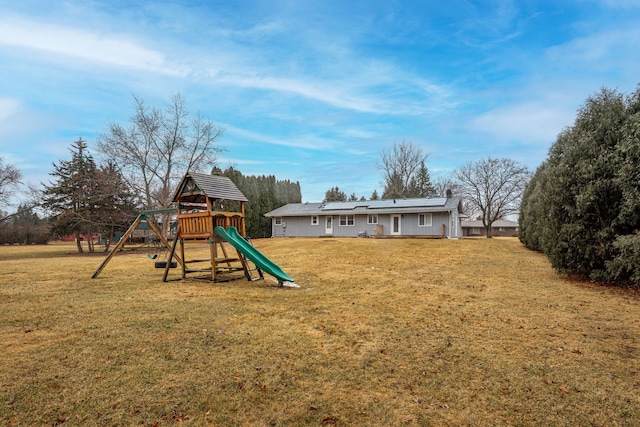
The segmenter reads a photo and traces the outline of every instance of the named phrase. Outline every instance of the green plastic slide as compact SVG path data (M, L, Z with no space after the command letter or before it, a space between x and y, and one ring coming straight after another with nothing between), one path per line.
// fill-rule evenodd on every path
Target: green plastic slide
M241 253L253 262L258 267L263 271L275 277L281 285L284 281L294 283L294 279L283 271L278 265L273 262L260 252L238 233L237 229L232 226L225 230L222 226L217 226L214 231L217 236L228 242Z

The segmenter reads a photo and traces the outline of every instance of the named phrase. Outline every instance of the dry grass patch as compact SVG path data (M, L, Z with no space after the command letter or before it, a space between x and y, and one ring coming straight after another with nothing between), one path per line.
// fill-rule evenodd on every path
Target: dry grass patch
M638 364L640 333L640 303L637 293L567 280L554 274L544 256L523 249L516 239L468 240L264 239L253 243L295 278L301 289L280 288L274 281L213 283L197 281L160 282L161 272L142 254L117 255L97 280L89 279L101 258L71 255L74 246L0 247L0 352L0 421L6 425L170 425L176 423L208 425L636 425L640 415L640 376Z

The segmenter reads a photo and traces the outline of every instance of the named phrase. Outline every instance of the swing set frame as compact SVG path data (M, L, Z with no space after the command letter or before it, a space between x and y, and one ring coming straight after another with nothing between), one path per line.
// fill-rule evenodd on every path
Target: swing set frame
M121 238L93 274L91 278L93 279L98 277L101 272L115 255L119 251L124 250L124 246L129 237L142 221L148 224L150 230L154 233L165 250L170 252L172 248L168 241L164 237L162 233L153 219L153 216L157 214L162 214L175 213L179 211L178 207L172 208L152 210L142 211L128 228ZM176 253L174 256L178 263L183 264L182 258Z

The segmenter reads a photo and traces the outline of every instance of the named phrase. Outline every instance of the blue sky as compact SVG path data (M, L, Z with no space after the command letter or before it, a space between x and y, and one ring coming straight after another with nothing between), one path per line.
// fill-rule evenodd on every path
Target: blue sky
M470 0L260 1L20 0L0 0L0 156L23 171L25 183L47 182L52 162L69 158L68 146L80 136L92 146L111 121L125 124L132 112L133 95L143 98L148 105L164 108L173 94L180 93L193 113L197 111L227 130L220 142L225 150L218 163L223 168L233 164L245 174L267 174L300 182L304 201L321 201L326 190L337 185L348 194L369 197L374 189L382 191L381 174L375 167L381 149L404 140L418 145L430 154L427 165L433 179L448 175L467 162L486 156L513 158L535 169L546 157L548 149L563 128L572 124L576 113L587 97L605 87L631 94L640 82L640 0L474 1Z

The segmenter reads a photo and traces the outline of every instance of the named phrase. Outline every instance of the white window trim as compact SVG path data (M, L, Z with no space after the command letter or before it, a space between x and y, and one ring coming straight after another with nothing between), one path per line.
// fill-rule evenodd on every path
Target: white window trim
M351 214L349 215L340 215L339 218L339 226L355 226L355 215ZM351 218L351 224L349 224L349 218ZM344 219L344 225L343 222L343 217Z
M282 217L275 217L274 220L274 224L277 225L282 225Z
M376 214L369 214L368 216L367 223L370 224L378 224L378 215ZM372 217L376 220L375 221L371 221Z
M319 216L316 215L312 215L311 218L311 225L319 225Z
M421 227L431 227L433 223L432 214L430 213L425 213L423 214L419 214L418 217L418 226ZM420 224L420 217L422 216L426 217L425 218L424 224Z

